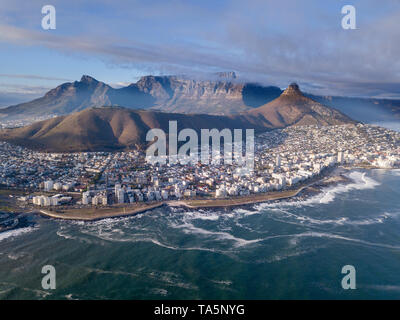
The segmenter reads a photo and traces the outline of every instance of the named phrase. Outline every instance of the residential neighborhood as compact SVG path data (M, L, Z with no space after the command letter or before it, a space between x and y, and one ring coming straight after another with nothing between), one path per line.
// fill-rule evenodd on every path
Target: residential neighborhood
M22 147L11 145L4 142L0 143L0 183L6 187L22 189L31 192L28 196L21 197L20 201L38 206L56 206L63 205L82 206L105 206L117 204L201 198L207 199L245 196L253 194L290 189L303 182L316 177L327 169L338 165L389 168L400 166L400 133L376 126L360 124L347 124L334 126L294 126L270 131L257 136L255 143L255 159L254 172L231 163L227 165L223 163L223 156L220 163L206 165L199 163L191 165L171 164L148 164L144 153L136 150L124 152L43 153L31 151Z

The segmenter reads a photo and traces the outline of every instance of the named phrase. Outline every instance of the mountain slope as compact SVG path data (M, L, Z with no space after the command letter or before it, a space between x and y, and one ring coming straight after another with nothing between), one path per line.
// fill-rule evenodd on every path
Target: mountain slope
M110 151L140 147L146 145L146 133L153 128L162 128L167 134L169 130L169 121L177 121L178 129L191 128L200 133L200 129L209 129L216 128L220 130L226 128L253 128L257 131L265 131L266 128L249 123L241 116L217 116L201 114L195 115L190 115L175 113L168 113L146 110L134 110L118 107L104 107L87 109L67 116L62 116L38 122L21 128L5 129L0 131L0 140L6 141L34 149L55 152L98 151Z
M133 109L150 109L168 112L225 115L242 113L259 107L279 97L282 92L280 88L273 86L263 86L255 84L238 82L236 74L232 72L217 73L212 80L195 80L184 77L170 76L144 76L138 81L122 88L115 89L106 84L88 76L82 76L80 81L65 83L51 90L42 97L29 102L23 103L0 109L0 120L4 121L21 119L30 122L36 118L42 118L53 115L65 115L92 107L100 107L106 105L122 106ZM318 96L304 93L305 96L326 106L332 107L359 121L367 122L400 120L400 100L358 98L323 96Z
M373 123L379 121L400 121L400 100L388 99L364 98L355 98L331 96L318 96L309 94L305 94L310 98L327 106L332 107L338 110L352 118L367 123Z
M136 85L145 88L150 94L156 98L155 104L152 108L170 112L219 114L222 115L239 113L261 105L274 99L281 94L281 90L277 87L264 87L254 84L249 84L226 81L200 81L175 77L144 77Z
M324 106L303 95L296 84L291 84L280 97L258 108L240 114L224 116L200 114L167 113L150 110L135 110L118 107L107 107L87 109L67 116L61 116L38 122L21 128L5 129L0 131L0 140L6 141L31 148L54 152L93 151L117 150L142 147L146 145L146 133L153 128L159 128L168 134L169 128L169 121L177 121L178 129L190 128L195 130L199 133L201 129L255 129L256 133L265 131L274 128L281 128L291 125L306 125L310 124L325 125L349 123L353 123L354 121L337 111Z
M247 117L254 119L258 119L257 124L275 128L284 127L291 125L332 125L353 122L350 118L335 109L327 107L303 95L297 84L293 83L276 99L260 107L247 112Z
M136 108L149 106L153 104L153 100L151 96L139 91L134 88L129 88L125 90L114 89L108 85L89 76L83 75L80 81L65 83L49 91L42 97L29 102L8 107L0 110L0 114L5 118L12 119L26 118L36 116L41 116L45 114L60 115L68 114L86 109L90 107L114 104L122 104L130 108Z
M216 114L222 115L238 113L261 105L279 96L282 91L277 87L264 87L253 84L244 84L232 82L236 75L228 77L219 77L214 81L208 81L192 80L181 77L171 76L144 76L137 82L123 88L115 89L104 83L85 75L78 81L65 83L51 90L42 97L28 102L0 109L0 116L3 120L16 119L24 119L46 115L63 115L68 114L92 107L100 107L106 105L115 105L135 109L146 109L150 108L170 112Z

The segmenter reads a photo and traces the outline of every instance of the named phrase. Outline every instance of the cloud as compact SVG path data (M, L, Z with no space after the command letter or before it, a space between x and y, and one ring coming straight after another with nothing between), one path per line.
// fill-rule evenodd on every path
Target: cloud
M4 83L0 83L0 93L13 94L22 94L37 95L41 95L51 89L51 87L42 86L26 85L18 84Z
M132 83L128 82L117 82L115 83L109 83L108 85L112 86L111 87L116 89L128 86Z
M52 88L50 87L19 84L5 83L0 82L0 108L6 107L12 105L18 104L38 98L42 96Z
M33 29L18 20L8 19L0 25L0 42L25 46L43 47L70 55L101 59L108 65L114 65L124 68L134 68L151 73L164 74L207 74L223 70L236 71L240 78L285 87L292 81L299 82L303 90L319 94L351 95L356 96L398 96L400 80L400 30L400 2L387 0L384 5L369 1L354 1L357 11L357 30L343 30L340 25L341 15L341 4L316 1L304 2L283 0L278 2L242 1L201 2L173 1L167 5L162 1L155 1L152 5L139 1L129 4L102 2L96 3L96 16L87 11L93 3L87 0L80 6L69 8L76 11L76 17L67 19L65 15L60 23L70 27L70 32L45 32ZM82 17L81 23L66 23ZM106 22L107 28L100 22L102 18ZM60 15L68 10L63 6Z
M72 81L69 79L54 77L50 77L37 75L23 74L0 74L0 77L7 78L23 79L32 80L40 80L59 81L63 81L67 82L68 81Z

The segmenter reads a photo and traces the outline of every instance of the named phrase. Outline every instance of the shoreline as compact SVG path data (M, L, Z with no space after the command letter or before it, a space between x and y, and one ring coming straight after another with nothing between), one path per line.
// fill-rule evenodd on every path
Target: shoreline
M325 174L325 176L314 178L314 180L293 190L276 191L258 194L254 194L249 196L232 198L216 199L187 200L175 201L169 205L172 206L182 206L190 209L213 208L224 208L237 207L266 202L271 201L278 201L293 198L297 196L304 191L310 194L315 194L321 192L321 189L326 187L343 183L350 183L353 181L349 178L342 175L345 168L341 167L336 167L330 172Z
M324 188L335 185L342 184L347 184L353 181L345 175L348 171L360 169L369 170L377 168L354 166L355 167L342 166L334 168L320 176L316 177L295 189L291 190L276 191L239 197L225 198L215 199L217 198L207 199L177 200L172 200L123 206L93 208L89 208L52 210L37 208L21 213L27 213L38 214L47 217L56 219L86 221L92 221L110 218L132 216L164 206L175 207L183 207L189 209L231 208L272 201L278 201L293 198L304 192L306 197L320 193ZM387 170L392 170L398 168L388 168Z
M90 221L134 215L155 209L163 206L176 207L182 207L190 209L230 208L244 206L271 201L277 201L292 198L298 196L301 192L306 191L310 193L320 193L322 188L332 185L342 183L349 183L352 181L343 175L344 167L336 167L322 176L315 178L304 185L292 190L276 191L259 194L253 194L249 196L217 199L172 200L148 204L144 204L125 207L90 209L68 209L63 212L51 211L43 209L35 210L31 212L40 214L44 216L57 219L72 220Z
M162 202L158 202L160 203L147 204L136 207L129 207L131 208L123 207L118 209L122 211L114 211L118 208L109 208L93 210L98 211L95 213L89 213L87 209L82 209L82 212L76 212L76 209L65 212L50 211L41 209L36 211L32 211L33 213L37 213L44 216L57 219L69 220L92 221L100 220L108 218L113 218L136 215L157 208L161 207L166 204ZM101 211L108 211L102 213Z
M183 206L187 208L193 209L204 208L225 208L241 206L252 204L260 203L268 201L281 200L291 198L296 196L305 189L312 186L313 184L313 183L303 186L295 190L279 191L255 195L241 197L239 198L233 198L211 199L189 200L184 200L174 201L168 204L168 205L172 207Z

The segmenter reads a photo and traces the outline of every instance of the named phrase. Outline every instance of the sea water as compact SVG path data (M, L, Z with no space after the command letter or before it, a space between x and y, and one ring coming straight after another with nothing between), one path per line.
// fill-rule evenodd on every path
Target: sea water
M362 299L377 298L400 299L400 170L357 170L349 173L353 183L328 187L316 195L278 202L258 204L232 209L197 210L163 207L134 216L88 222L56 220L39 216L27 216L29 223L15 229L0 233L0 299ZM41 287L42 267L49 264L56 268L56 290L45 290ZM353 265L356 270L356 290L344 290L341 286L343 265Z

